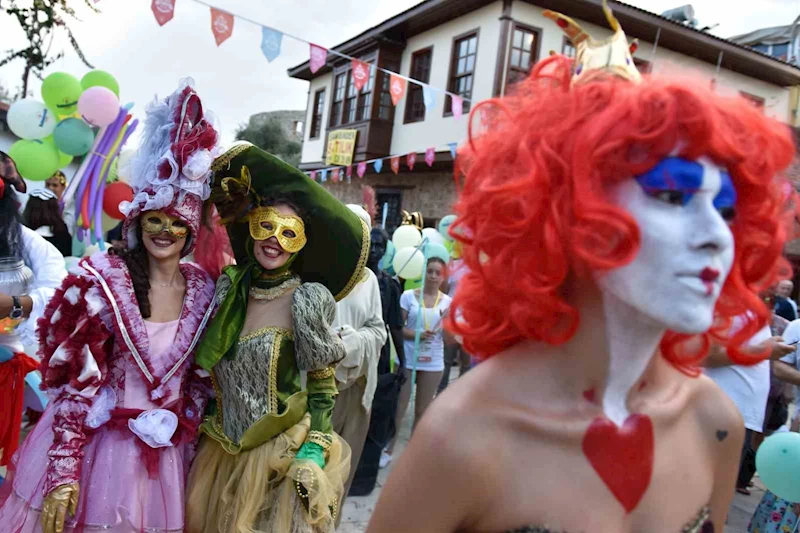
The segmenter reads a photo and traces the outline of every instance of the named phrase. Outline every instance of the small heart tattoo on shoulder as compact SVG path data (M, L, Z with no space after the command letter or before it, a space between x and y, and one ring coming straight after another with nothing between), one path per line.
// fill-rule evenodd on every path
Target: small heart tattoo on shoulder
M727 437L729 433L725 430L718 430L716 433L716 437L719 442L720 442L724 441Z

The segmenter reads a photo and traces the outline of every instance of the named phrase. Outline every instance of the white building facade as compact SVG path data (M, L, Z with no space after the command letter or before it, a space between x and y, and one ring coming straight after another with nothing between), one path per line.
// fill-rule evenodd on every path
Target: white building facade
M598 0L574 0L566 3L555 0L428 0L333 49L462 96L474 103L503 94L514 80L525 76L536 62L553 52L570 54L574 51L559 27L541 14L545 8L560 11L576 20L596 39L611 35ZM312 75L307 62L289 70L290 75L310 82L301 165L304 170L324 169L328 132L344 129L358 129L354 162L392 155L419 154L418 162L429 147L437 147L436 163L429 169L424 163L411 172L404 165L397 176L386 168L378 175L371 167L363 181L377 188L379 203L390 203L390 222L399 222L399 210L421 211L431 223L448 213L455 194L449 143L461 143L467 138L468 113L456 121L450 111L449 98L439 91L434 106L426 111L419 87L409 83L404 97L393 107L388 90L388 76L371 68L372 78L359 95L353 89L350 62L330 54L327 66ZM800 69L785 62L626 4L609 2L630 39L639 38L639 47L634 56L641 71L679 72L716 84L717 91L745 96L771 116L791 124L797 105L790 88L800 85ZM330 182L326 185L344 201L359 201L361 180Z

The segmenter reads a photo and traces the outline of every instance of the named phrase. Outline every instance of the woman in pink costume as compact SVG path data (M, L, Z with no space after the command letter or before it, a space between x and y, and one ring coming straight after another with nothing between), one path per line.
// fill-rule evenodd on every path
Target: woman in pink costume
M43 380L52 400L41 420L11 462L12 477L4 483L0 497L0 530L17 533L40 532L53 533L102 530L108 532L180 532L184 525L184 486L197 429L203 414L208 389L193 363L194 350L213 309L214 280L200 267L179 261L194 250L204 201L210 195L210 170L219 135L204 115L200 100L188 79L169 98L149 106L143 143L133 163L131 184L136 194L132 202L123 205L126 248L100 252L84 260L71 272L50 303L38 327Z

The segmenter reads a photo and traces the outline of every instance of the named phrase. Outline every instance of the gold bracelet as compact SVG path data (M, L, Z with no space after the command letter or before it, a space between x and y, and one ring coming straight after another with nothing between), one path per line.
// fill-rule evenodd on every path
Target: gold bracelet
M320 381L321 380L327 379L335 375L335 369L332 365L323 369L310 371L308 373L308 378L314 380Z
M333 439L332 435L315 430L309 432L305 442L314 443L322 447L325 451L329 451L332 445Z

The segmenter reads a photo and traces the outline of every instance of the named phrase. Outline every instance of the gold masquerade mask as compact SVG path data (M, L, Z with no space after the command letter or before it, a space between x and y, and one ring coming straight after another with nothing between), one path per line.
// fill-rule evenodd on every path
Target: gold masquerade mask
M177 239L182 239L186 238L189 232L189 227L182 221L179 218L170 216L162 211L150 211L143 214L141 220L141 225L143 232L152 235L156 235L165 232Z
M289 215L282 215L274 207L261 207L252 211L248 216L250 233L254 240L263 241L275 236L283 249L289 253L297 253L304 247L307 241L303 222L300 217Z

